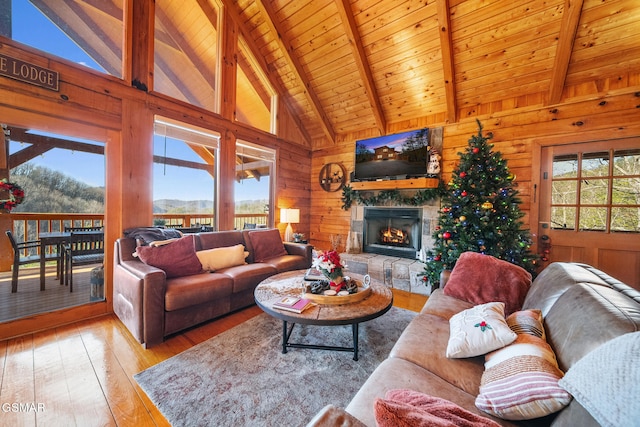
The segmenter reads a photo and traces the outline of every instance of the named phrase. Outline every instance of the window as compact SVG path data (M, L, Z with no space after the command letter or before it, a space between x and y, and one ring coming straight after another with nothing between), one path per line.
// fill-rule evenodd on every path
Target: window
M216 74L218 58L218 44L219 11L211 1L155 0L154 79L152 90L217 113Z
M238 229L256 226L273 226L274 177L276 153L274 150L244 141L237 140L236 145L236 183L234 191L235 195L235 228Z
M164 118L156 117L154 131L153 206L155 225L182 227L215 227L216 187L219 137L217 133Z
M267 132L275 133L275 117L273 105L275 98L275 93L267 79L261 71L261 69L251 52L244 39L240 35L239 40L239 49L237 73L236 108L236 119L240 122L247 124Z
M19 42L113 76L122 77L123 13L122 0L115 0L100 2L87 2L78 0L31 2L27 0L13 0L9 2L10 7L0 11L0 34Z
M640 149L636 148L613 149L555 155L553 159L551 205L551 227L555 229L577 229L581 231L618 232L640 232Z

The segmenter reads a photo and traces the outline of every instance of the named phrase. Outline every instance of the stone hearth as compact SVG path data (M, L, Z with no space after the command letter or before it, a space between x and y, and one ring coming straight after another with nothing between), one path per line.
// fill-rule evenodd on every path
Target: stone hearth
M423 295L430 295L432 289L423 283L418 276L424 269L424 263L417 260L408 259L368 253L361 253L357 254L343 253L341 256L343 262L347 264L347 269L346 274L352 272L363 275L368 274L374 279L392 288Z

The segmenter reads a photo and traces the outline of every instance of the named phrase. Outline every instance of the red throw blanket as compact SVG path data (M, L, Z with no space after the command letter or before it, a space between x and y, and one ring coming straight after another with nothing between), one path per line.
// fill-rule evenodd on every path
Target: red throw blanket
M472 413L450 401L410 390L397 389L386 392L385 399L377 398L374 405L375 416L379 427L418 427L422 426L437 427L500 427L497 423L488 418Z

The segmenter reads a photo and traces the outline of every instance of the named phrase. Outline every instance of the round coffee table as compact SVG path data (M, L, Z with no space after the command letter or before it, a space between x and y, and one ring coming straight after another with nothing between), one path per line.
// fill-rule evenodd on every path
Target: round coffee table
M256 288L254 292L255 301L260 308L268 314L283 321L283 329L282 352L286 353L288 348L305 348L354 352L353 360L358 360L358 327L359 323L374 319L384 314L393 306L393 294L387 286L371 281L371 292L368 297L360 301L344 304L318 304L300 313L285 311L273 307L273 303L287 296L301 297L302 287L306 270L298 270L281 273L270 277L261 282ZM290 343L289 338L295 324L304 324L324 326L351 324L353 333L353 347L343 347L314 345L299 343ZM363 277L356 274L348 273L352 278L363 281ZM291 323L290 329L287 324Z

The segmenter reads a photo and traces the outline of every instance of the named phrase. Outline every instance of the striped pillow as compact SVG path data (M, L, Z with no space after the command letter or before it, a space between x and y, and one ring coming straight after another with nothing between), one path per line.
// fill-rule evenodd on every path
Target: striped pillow
M545 335L540 312L536 310L528 310L510 315L507 322L518 335L515 341L508 346L485 355L485 370L481 380L480 393L475 402L477 408L492 415L509 420L521 420L538 418L558 411L570 403L572 396L557 384L564 374L559 368L553 350L544 339Z

